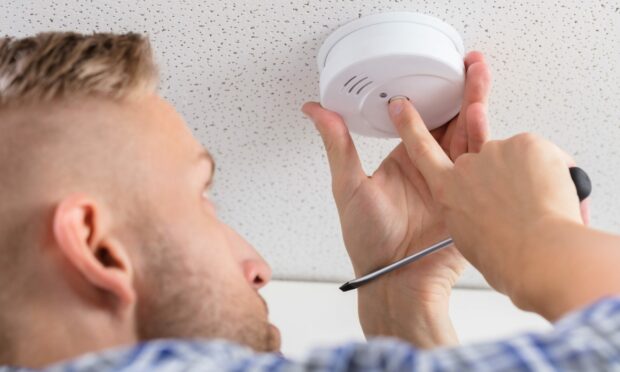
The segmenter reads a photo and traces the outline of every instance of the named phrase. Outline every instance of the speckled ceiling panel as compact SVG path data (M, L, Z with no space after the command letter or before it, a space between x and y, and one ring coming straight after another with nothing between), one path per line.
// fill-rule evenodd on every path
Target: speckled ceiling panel
M407 10L431 14L451 23L463 36L466 48L485 51L494 73L494 85L490 114L494 137L503 137L522 131L535 131L551 139L570 152L589 173L594 181L593 225L620 233L620 197L616 194L620 180L620 8L618 1L523 0L491 1L338 1L334 0L284 1L143 1L112 2L108 1L17 1L0 3L0 33L23 35L46 30L111 31L136 31L150 34L162 72L162 94L175 104L204 145L214 153L218 162L215 196L221 218L240 231L271 263L278 278L344 281L352 275L340 236L339 223L330 192L329 175L320 137L298 110L305 99L317 99L318 83L315 55L323 39L340 24L360 16L384 11ZM393 140L356 139L367 172L371 172L395 144ZM473 271L469 271L462 283L468 285L483 283Z

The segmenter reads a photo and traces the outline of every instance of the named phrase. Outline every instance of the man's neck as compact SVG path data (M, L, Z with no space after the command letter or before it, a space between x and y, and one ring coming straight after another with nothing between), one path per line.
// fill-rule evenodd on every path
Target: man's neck
M133 344L137 342L133 327L121 326L122 322L111 318L105 312L95 312L84 309L79 310L66 307L63 313L49 310L42 312L36 310L32 316L24 317L25 322L18 323L15 329L20 331L14 333L16 337L12 342L11 354L8 360L10 365L23 367L40 368L59 362L72 359L84 354L121 346Z

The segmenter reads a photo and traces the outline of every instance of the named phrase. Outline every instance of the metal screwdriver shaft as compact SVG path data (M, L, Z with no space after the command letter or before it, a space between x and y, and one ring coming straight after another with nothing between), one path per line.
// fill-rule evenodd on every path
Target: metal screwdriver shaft
M378 277L388 273L410 263L411 263L427 255L446 247L450 246L453 242L452 238L448 238L425 249L417 253L395 262L383 268L356 279L349 281L341 286L340 289L344 292L357 288L373 280Z

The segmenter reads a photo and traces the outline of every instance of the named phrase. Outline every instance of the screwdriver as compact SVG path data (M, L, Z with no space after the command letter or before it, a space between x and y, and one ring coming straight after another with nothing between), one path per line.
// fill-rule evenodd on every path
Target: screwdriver
M453 244L453 238L448 238L422 250L377 270L358 278L349 281L340 286L340 290L344 292L356 289L382 276L399 268L407 265ZM592 190L592 185L589 177L585 171L578 167L570 167L569 169L571 178L576 188L576 191L580 201L582 201L589 196Z

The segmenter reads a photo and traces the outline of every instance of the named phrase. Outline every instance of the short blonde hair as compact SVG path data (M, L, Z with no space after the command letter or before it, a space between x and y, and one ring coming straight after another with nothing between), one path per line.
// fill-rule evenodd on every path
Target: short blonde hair
M154 92L158 83L157 71L152 56L150 44L147 37L134 33L121 34L97 33L87 35L70 32L47 32L24 38L0 37L0 107L15 104L48 101L83 95L100 96L115 99L121 99L147 92Z

